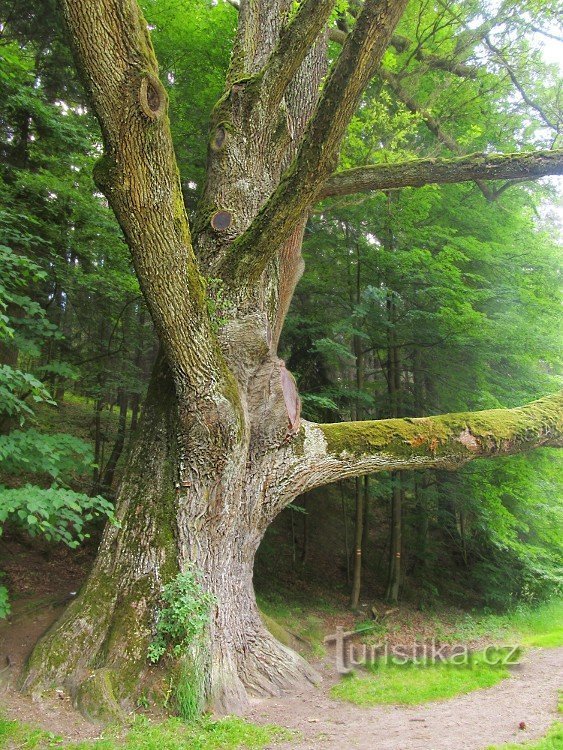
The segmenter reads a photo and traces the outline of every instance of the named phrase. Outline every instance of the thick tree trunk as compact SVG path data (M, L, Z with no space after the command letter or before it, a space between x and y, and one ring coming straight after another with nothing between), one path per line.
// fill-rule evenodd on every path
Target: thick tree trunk
M182 453L186 432L170 373L162 358L158 360L144 407L139 439L134 447L117 501L118 526L107 526L94 568L76 600L35 648L23 679L23 690L38 692L54 684L65 686L82 712L92 719L106 721L119 716L123 708L133 708L135 696L148 686L163 694L169 684L167 675L176 668L171 662L163 668L150 668L146 654L154 635L155 618L162 586L191 565L201 572L204 589L216 598L209 626L194 658L202 668L204 697L207 704L224 713L242 709L250 694L275 695L308 681L316 682L317 674L302 658L276 641L264 627L257 608L252 581L255 554L271 517L287 503L274 494L278 468L272 459L236 460L223 454L223 471L217 473L205 457L197 468L206 470L197 483L187 470ZM272 479L272 508L268 503L268 488Z
M334 2L304 0L292 15L290 0L255 0L241 3L239 23L226 88L212 115L206 184L193 223L193 243L184 206L167 115L167 94L160 80L148 28L135 0L60 0L103 137L105 152L94 173L121 225L163 352L153 375L139 431L117 501L119 527L107 526L94 568L80 595L33 651L23 681L24 688L33 692L57 684L66 685L85 714L107 720L131 704L143 684L168 680L168 666L149 668L147 658L163 585L193 565L202 573L202 586L216 598L207 631L192 656L202 668L204 695L210 705L227 712L242 708L249 693L274 694L317 677L302 659L273 639L261 623L252 588L253 559L266 528L279 511L304 491L336 480L375 471L435 467L454 468L478 456L514 452L561 441L560 404L552 398L509 412L332 425L302 424L295 383L276 354L277 339L302 264L299 247L306 216L337 162L338 151L349 121L384 52L407 0L366 0L343 50L319 94L326 64L324 27Z

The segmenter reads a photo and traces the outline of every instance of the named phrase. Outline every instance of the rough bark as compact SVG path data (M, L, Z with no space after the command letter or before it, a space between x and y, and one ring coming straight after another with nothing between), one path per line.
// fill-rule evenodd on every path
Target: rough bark
M277 339L300 268L300 243L308 209L333 170L344 131L400 17L405 1L367 1L318 100L326 59L323 33L306 52L331 3L303 2L297 14L315 25L304 31L287 22L288 0L250 0L240 2L239 25L225 91L212 113L207 178L190 237L168 125L166 102L145 22L134 0L61 0L78 60L103 132L105 154L95 173L121 225L164 352L157 361L140 427L116 504L120 526L106 528L96 564L80 595L32 654L22 685L31 692L64 683L86 715L105 720L133 702L144 682L157 686L171 665L155 669L146 662L162 585L193 564L201 571L205 588L216 597L208 630L199 647L206 700L221 711L236 711L246 703L248 693L275 694L316 678L308 664L269 635L258 613L252 587L253 558L265 530L279 512L307 488L372 471L438 466L452 468L474 457L515 451L560 441L556 402L551 398L517 410L406 420L329 425L302 424L296 384L276 354ZM278 63L296 49L295 74L288 82L287 68ZM213 300L218 314L208 313Z
M274 695L318 679L315 671L300 657L275 640L264 627L257 609L252 583L254 556L269 522L291 499L279 495L288 446L269 429L268 437L284 447L262 455L253 454L248 444L243 455L228 458L220 468L206 462L203 476L194 475L193 466L186 466L182 412L169 368L161 356L153 376L139 432L140 438L133 450L116 506L120 527L107 526L95 566L79 596L34 650L21 687L35 694L55 684L62 685L72 694L75 703L90 719L105 721L119 717L123 708L132 709L135 695L148 686L164 694L166 672L149 668L147 653L152 637L161 588L179 571L193 564L202 573L205 589L214 595L216 601L199 659L203 660L205 700L218 711L229 712L243 708L248 694ZM213 490L209 491L208 474L213 478ZM261 387L271 388L269 379Z
M498 155L474 154L453 159L421 159L402 163L369 165L335 173L326 182L318 195L319 199L377 190L398 189L404 187L418 187L429 184L444 184L468 181L504 179L511 180L526 180L554 174L563 174L563 150L552 150Z
M433 468L454 470L474 459L516 454L543 446L561 447L563 443L563 393L558 393L514 409L500 409L425 417L325 424L303 423L300 436L303 447L302 460L295 465L291 481L303 492L343 478L381 471L410 470Z
M313 203L317 192L335 167L339 148L347 126L359 103L362 94L380 62L392 33L406 5L406 0L366 0L352 33L348 36L341 53L325 84L315 112L308 125L294 161L281 180L279 185L246 231L232 243L229 253L220 271L222 276L237 284L259 277L280 246L279 238L290 236L304 211Z

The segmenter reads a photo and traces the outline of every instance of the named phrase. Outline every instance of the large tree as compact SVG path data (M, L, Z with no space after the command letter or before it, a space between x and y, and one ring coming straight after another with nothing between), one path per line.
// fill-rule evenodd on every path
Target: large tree
M219 710L238 710L249 694L275 694L317 676L305 661L275 640L265 628L256 605L252 582L254 556L267 526L297 495L324 484L377 471L401 471L431 467L454 469L475 458L503 455L561 442L561 398L550 396L520 408L419 418L317 425L300 419L300 402L294 380L276 353L280 333L302 266L300 247L309 211L324 196L473 179L488 192L486 180L531 178L563 171L561 151L461 157L449 141L456 160L411 162L336 172L340 145L366 87L376 75L401 85L380 67L388 44L404 45L394 34L407 0L370 0L350 4L354 13L338 17L337 39L342 45L329 70L326 39L335 0L232 0L240 15L224 92L212 111L205 186L189 226L169 128L166 90L161 82L147 24L135 0L61 0L77 63L102 130L105 151L94 173L122 228L161 346L148 391L139 438L131 454L117 502L118 525L107 526L95 565L79 596L33 651L23 685L34 692L56 683L66 685L86 714L109 715L132 700L143 678L162 677L162 670L151 670L146 659L163 585L192 566L201 572L203 586L215 599L206 633L191 654L203 675L206 701ZM454 63L426 54L418 44L419 60L438 67ZM415 105L404 93L405 106Z

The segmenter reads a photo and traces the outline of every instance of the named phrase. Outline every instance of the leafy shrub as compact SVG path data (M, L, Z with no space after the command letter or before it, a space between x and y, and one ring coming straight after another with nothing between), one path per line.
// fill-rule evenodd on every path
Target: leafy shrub
M155 638L149 647L148 657L151 662L156 663L166 652L167 648L171 645L173 655L179 657L183 655L192 641L202 633L208 621L211 608L215 602L215 598L210 594L203 591L199 575L191 568L179 574L168 584L163 587L162 596L163 607L159 610L157 617Z
M41 535L49 541L56 542L63 542L72 548L77 547L88 535L84 530L85 524L96 517L106 516L115 522L112 503L100 496L91 497L55 485L46 489L28 484L23 487L15 489L0 487L0 535L7 520L24 528L33 536Z
M15 430L6 435L0 435L0 467L3 473L14 474L31 473L36 475L47 474L54 480L66 482L73 476L80 476L90 471L93 461L92 447L84 441L69 434L43 434L34 429Z

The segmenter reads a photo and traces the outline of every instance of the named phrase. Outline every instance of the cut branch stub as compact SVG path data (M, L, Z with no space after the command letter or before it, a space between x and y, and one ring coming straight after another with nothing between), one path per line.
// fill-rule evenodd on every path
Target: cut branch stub
M155 77L151 75L146 75L141 80L139 92L139 101L141 109L146 116L152 120L156 120L164 113L166 105L166 92L161 82Z
M300 413L301 403L293 376L286 369L285 363L281 362L280 371L281 382L283 394L288 416L288 425L290 434L294 434L299 430L300 424Z
M211 219L211 225L214 230L219 231L223 231L227 229L231 226L232 222L232 214L228 211L224 210L220 210L213 215Z
M227 136L227 132L224 126L218 126L215 132L214 136L212 140L211 146L214 151L218 151L224 146Z

